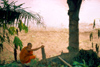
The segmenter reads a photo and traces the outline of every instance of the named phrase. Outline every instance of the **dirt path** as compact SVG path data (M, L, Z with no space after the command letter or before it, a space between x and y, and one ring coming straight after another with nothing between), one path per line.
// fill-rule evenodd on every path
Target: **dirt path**
M33 47L31 48L35 48L40 46L43 45L45 46L46 58L48 58L54 56L60 55L62 51L66 53L67 52L69 51L67 50L68 44L68 38L69 38L68 34L68 30L66 29L62 29L60 30L53 30L47 31L49 30L45 31L47 30L43 31L45 30L31 30L27 33L24 33L24 31L20 32L18 37L22 40L23 44L23 47L27 45L27 43L30 43L28 42L32 43ZM95 47L93 49L92 47L91 42L89 40L89 36L90 32L80 32L79 37L79 45L80 49L83 49L87 50L92 49L95 51ZM12 46L12 47L10 46L6 43L4 43L6 48L5 50L5 47L3 52L2 53L2 57L1 55L2 60L6 60L7 58L7 61L12 60L14 60L13 56L13 45ZM38 57L36 58L42 59L41 50L40 48L39 50L34 52L34 54ZM94 43L99 42L100 40L99 38L99 41L97 39L97 36L95 32L94 38L94 42L96 42ZM18 56L20 52L18 49ZM99 51L99 55L100 57L100 53ZM11 37L12 39L14 38L12 37ZM13 43L12 43L9 45L13 44ZM19 55L18 58L19 60ZM95 46L95 43L94 45ZM100 49L99 50L100 52Z

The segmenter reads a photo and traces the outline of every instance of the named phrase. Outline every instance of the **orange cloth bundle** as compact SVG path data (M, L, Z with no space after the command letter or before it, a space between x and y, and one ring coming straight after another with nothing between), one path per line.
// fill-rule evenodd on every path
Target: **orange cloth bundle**
M35 59L35 57L37 56L33 55L33 51L28 52L26 49L26 47L24 47L21 51L19 56L20 58L21 63L25 64L23 63L28 63L32 60L30 59Z

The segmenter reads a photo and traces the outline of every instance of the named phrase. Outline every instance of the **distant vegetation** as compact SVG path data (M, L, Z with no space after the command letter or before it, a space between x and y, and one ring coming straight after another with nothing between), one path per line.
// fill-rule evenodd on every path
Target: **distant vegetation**
M95 25L96 25L95 20L97 19L94 19L93 25L93 29L91 33L90 34L90 40L92 43L92 49L94 46L96 49L97 55L99 51L99 47L100 43L99 42L93 43L94 35L93 37L94 34L98 36L97 41L100 37L100 28L97 28L96 30ZM95 31L97 31L97 34L95 34ZM95 46L94 45L95 43Z

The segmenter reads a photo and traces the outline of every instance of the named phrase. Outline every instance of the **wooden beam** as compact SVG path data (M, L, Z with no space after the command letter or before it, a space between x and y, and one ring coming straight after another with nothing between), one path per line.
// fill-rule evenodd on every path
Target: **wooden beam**
M46 56L44 48L45 47L41 48L42 56L43 61L45 58L46 60Z
M70 67L72 67L70 64L65 61L59 56L57 57L63 62Z

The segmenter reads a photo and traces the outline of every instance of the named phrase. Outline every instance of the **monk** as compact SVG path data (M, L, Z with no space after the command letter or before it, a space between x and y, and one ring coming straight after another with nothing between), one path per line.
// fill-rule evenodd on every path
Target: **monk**
M33 55L33 51L35 51L39 49L45 47L43 45L40 47L34 49L30 49L32 48L32 44L30 43L28 43L27 46L22 49L19 56L20 58L20 60L22 64L28 63L32 60L30 59L35 59L36 57L37 56Z

